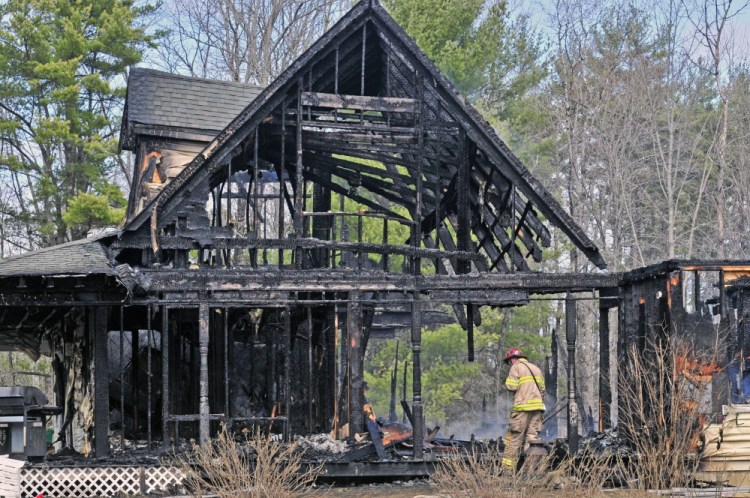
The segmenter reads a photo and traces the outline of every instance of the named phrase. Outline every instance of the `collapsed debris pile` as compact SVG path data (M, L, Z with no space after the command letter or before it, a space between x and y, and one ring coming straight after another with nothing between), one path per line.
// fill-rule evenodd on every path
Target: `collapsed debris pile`
M621 457L628 457L632 455L632 449L627 440L617 429L608 429L602 432L592 432L580 443L579 454L587 455Z
M413 433L411 428L406 425L398 423L376 423L372 422L367 433L359 433L343 440L336 440L332 434L320 434L295 438L296 442L305 453L305 460L311 462L337 463L374 462L407 462L413 460ZM495 442L490 443L473 439L467 441L456 439L452 436L447 438L437 437L440 429L438 426L426 431L423 443L425 453L434 457L447 454L458 454L462 451L486 452Z

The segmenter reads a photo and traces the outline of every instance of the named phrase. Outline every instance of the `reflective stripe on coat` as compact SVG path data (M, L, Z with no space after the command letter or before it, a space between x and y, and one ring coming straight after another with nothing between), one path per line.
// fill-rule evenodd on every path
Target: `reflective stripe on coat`
M505 383L508 390L515 393L513 411L524 411L545 410L544 404L542 399L545 391L544 378L543 374L539 368L522 357L519 361L512 365Z

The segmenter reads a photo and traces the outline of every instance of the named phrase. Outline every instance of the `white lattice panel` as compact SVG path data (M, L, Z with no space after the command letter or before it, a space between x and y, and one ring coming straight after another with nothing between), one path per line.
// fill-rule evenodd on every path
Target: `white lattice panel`
M108 497L119 493L129 495L140 495L140 477L141 469L137 467L109 467L99 468L83 467L64 468L34 467L23 469L21 475L22 498L34 498L41 492L46 498L93 497Z
M184 475L180 469L175 467L148 467L144 469L145 494L148 494L161 491L167 491L169 486L182 486Z

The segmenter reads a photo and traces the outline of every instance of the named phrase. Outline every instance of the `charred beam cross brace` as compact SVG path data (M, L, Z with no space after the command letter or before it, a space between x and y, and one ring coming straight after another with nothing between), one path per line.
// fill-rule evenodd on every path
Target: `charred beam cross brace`
M567 429L569 449L572 454L576 452L578 448L578 407L576 401L576 383L575 360L575 352L577 329L576 302L568 291L566 295L565 307L566 317L567 368L567 382L568 392L567 415Z
M109 455L109 438L108 433L110 425L109 414L109 409L108 352L108 307L98 306L89 309L89 325L90 339L93 339L94 359L94 434L95 454L98 459Z

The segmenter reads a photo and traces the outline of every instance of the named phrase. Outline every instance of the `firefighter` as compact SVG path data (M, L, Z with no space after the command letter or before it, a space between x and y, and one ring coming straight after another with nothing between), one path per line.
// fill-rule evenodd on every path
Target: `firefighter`
M531 442L539 441L538 436L542 428L543 416L545 408L542 399L545 392L544 378L540 369L528 361L522 351L516 348L510 348L505 355L504 363L512 365L505 383L508 390L514 393L514 403L510 415L507 432L504 439L505 449L501 463L503 467L515 470L522 445L527 449Z

